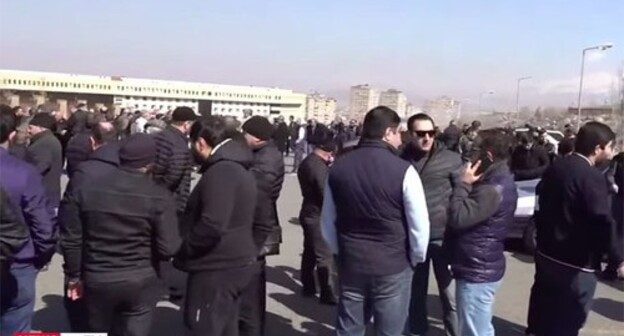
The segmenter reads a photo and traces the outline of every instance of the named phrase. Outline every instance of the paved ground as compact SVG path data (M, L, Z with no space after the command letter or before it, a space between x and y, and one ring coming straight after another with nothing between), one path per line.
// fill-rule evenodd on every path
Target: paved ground
M286 180L279 202L279 212L282 225L284 242L281 255L269 258L268 279L268 294L267 335L332 335L335 308L319 305L315 299L306 299L298 295L300 287L298 272L302 247L302 232L296 221L301 201L299 187L295 176L289 175ZM494 324L498 335L508 336L523 335L530 288L534 271L531 257L514 251L507 253L508 268L502 286L497 295ZM38 297L34 322L34 329L45 331L67 331L67 324L62 302L62 273L60 267L60 258L56 256L49 271L42 273L38 279L37 288ZM587 324L581 335L587 336L616 335L624 335L624 288L621 283L600 283L595 296L594 305ZM152 334L159 336L182 335L181 316L176 306L163 302L158 306ZM435 284L431 282L428 299L430 309L431 335L436 336L442 335L439 304Z

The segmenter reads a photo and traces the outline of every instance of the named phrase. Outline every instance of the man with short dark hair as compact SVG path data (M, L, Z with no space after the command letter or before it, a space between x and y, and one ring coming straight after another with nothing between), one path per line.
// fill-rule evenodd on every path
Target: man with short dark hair
M0 107L0 185L5 191L19 218L23 219L29 229L28 242L14 254L9 271L1 273L0 286L0 326L3 334L10 335L20 332L30 332L36 294L36 288L35 283L39 270L50 261L55 251L56 239L52 217L41 175L35 167L13 156L8 152L9 144L16 135L17 120L15 115L5 107ZM3 202L2 207L7 206Z
M429 115L420 113L412 116L408 119L408 130L411 134L411 142L407 144L401 156L405 160L409 161L418 172L424 188L431 227L430 232L430 239L425 262L418 264L414 271L408 328L411 335L424 335L428 330L427 298L430 270L430 265L433 264L434 275L438 286L443 313L444 328L448 336L457 336L457 315L452 284L452 276L449 270L449 254L443 243L444 235L448 224L450 203L454 188L459 188L463 166L461 157L458 153L450 151L442 142L435 139L435 123Z
M338 255L338 266L341 284L336 329L339 336L364 335L369 321L373 317L377 335L397 336L403 334L409 306L413 268L426 258L430 227L424 192L420 178L414 167L399 157L396 152L401 143L401 134L399 130L400 118L396 112L384 106L379 106L368 112L365 118L360 142L357 148L338 158L330 170L327 184L325 188L321 218L322 233L333 253Z
M154 180L172 193L175 197L180 226L184 224L182 218L190 192L192 167L192 161L190 149L188 143L188 137L191 127L197 116L190 107L178 107L173 111L171 123L165 129L154 136L157 150L153 173ZM184 295L185 274L174 269L170 263L165 262L160 265L161 276L169 289L170 299L177 300ZM183 235L184 228L176 228Z
M582 126L576 138L574 154L557 160L545 173L537 189L537 201L535 218L537 233L536 272L529 305L527 334L551 336L578 335L586 320L595 291L597 282L596 272L599 268L604 254L610 250L610 231L613 226L613 220L609 206L607 185L605 178L595 166L609 159L612 154L615 134L607 125L597 122L590 122Z
M201 177L189 198L188 211L190 223L189 230L174 261L176 267L189 273L184 306L184 322L186 329L186 335L212 335L217 336L238 335L242 295L244 290L258 271L256 263L257 251L253 235L253 222L256 209L257 191L255 179L249 169L252 163L252 154L244 144L229 138L231 132L222 118L213 116L204 116L193 124L190 134L194 159L201 165Z
M320 300L321 304L335 305L337 301L334 291L334 285L332 280L333 264L333 259L331 251L323 239L320 224L321 210L323 202L324 189L329 169L329 165L332 161L336 146L329 132L318 141L318 145L313 152L301 164L298 170L297 175L303 198L299 219L304 235L304 242L300 275L304 296L315 297L317 290L315 275L316 270L320 291Z
M119 151L120 169L114 169L108 174L95 178L66 196L60 218L63 224L61 232L61 245L65 262L64 271L68 280L67 296L74 301L84 297L89 332L106 332L116 335L148 335L151 328L152 315L157 303L160 286L155 267L159 261L171 258L178 246L178 238L175 230L176 218L175 203L171 195L152 181L149 175L156 153L155 143L151 136L144 134L137 134L126 139L121 145Z
M454 189L449 210L449 226L445 238L445 244L450 252L451 271L455 280L458 323L458 335L467 336L493 336L495 332L492 323L494 299L505 272L504 242L513 222L518 196L513 177L508 166L510 137L501 130L482 131L481 142L477 158L467 164L459 185Z

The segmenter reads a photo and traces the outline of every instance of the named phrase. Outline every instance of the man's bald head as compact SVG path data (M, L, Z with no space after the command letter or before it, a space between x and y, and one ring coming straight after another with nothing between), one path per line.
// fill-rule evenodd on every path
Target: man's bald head
M95 147L99 147L107 143L117 140L117 132L114 126L111 122L105 121L107 122L100 122L92 128L92 137Z

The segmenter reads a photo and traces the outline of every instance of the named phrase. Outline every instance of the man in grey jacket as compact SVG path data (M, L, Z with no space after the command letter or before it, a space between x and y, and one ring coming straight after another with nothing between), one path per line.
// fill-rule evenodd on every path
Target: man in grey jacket
M425 335L428 329L427 308L427 298L430 264L433 264L434 273L438 287L443 313L443 317L446 335L451 336L457 335L457 315L452 287L452 276L449 270L449 256L442 243L449 218L448 214L450 201L453 191L460 183L462 168L462 159L458 153L448 150L443 143L435 140L435 123L429 115L423 113L414 115L408 119L408 127L412 140L406 147L401 156L412 164L421 177L426 198L431 227L428 251L426 261L416 266L412 283L412 290L408 324L408 335Z

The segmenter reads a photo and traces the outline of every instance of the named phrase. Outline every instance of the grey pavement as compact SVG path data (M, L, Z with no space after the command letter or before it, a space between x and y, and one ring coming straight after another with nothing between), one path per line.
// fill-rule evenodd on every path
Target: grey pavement
M301 198L296 176L288 174L278 205L280 219L283 230L283 242L281 255L268 258L268 281L267 322L266 335L332 335L335 316L335 308L321 305L314 299L304 298L299 295L300 285L298 274L302 249L302 231L296 220L301 202ZM507 252L507 271L496 297L494 325L496 329L496 334L505 336L524 335L524 329L530 289L533 279L534 269L532 258L519 252ZM39 331L69 331L62 302L63 277L61 267L61 259L57 254L48 271L40 274L37 284L37 300L33 327ZM606 283L602 282L598 285L592 310L581 336L624 335L624 287L621 283ZM151 335L158 336L183 335L181 315L177 306L167 302L161 302L158 306ZM431 276L427 301L430 308L431 336L442 336L441 309L438 299L436 283Z

